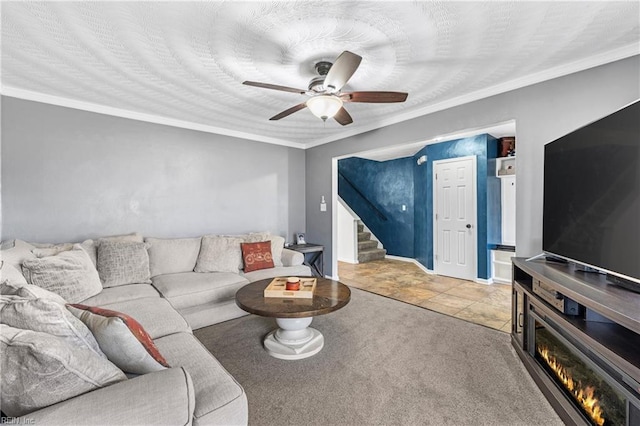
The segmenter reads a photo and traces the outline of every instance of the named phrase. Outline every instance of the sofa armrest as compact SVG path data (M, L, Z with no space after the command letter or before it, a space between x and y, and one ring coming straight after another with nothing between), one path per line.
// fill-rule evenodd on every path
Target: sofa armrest
M285 248L284 247L281 258L283 266L295 266L302 265L304 261L304 256L302 253Z
M162 371L146 374L86 393L70 399L36 411L21 417L16 424L59 425L156 425L162 424L181 425L191 425L195 406L195 396L191 376L182 368L172 368Z

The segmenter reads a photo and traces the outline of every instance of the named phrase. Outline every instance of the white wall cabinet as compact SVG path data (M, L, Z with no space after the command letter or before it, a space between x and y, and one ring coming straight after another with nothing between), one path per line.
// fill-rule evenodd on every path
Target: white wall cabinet
M502 244L504 245L515 246L516 242L516 180L515 176L501 177L501 224Z
M515 156L510 157L502 157L496 159L496 175L501 181L501 245L515 246L516 242L516 195Z

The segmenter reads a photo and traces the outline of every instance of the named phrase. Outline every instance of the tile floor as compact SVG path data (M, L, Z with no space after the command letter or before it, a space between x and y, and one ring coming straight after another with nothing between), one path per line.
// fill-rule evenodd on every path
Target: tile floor
M412 263L388 259L358 264L352 264L339 262L338 273L340 281L347 285L422 307L471 322L509 333L511 329L511 286L502 284L485 285L449 277L427 274Z

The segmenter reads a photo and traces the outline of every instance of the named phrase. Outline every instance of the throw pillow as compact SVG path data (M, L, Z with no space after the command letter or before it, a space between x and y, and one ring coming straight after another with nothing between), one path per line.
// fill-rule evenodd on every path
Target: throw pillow
M75 346L87 349L102 357L105 357L93 335L86 325L67 310L65 306L65 302L61 303L50 299L36 298L28 298L17 296L10 296L2 295L0 299L0 315L2 323L17 328L50 334L64 339Z
M0 265L0 280L9 282L16 286L26 285L27 281L23 275L17 268L10 264L6 262L2 261Z
M22 267L23 274L29 284L34 284L58 294L70 303L76 303L102 292L102 287L98 274L88 255L80 245L76 244L72 251L64 251L55 256L40 258L28 259L23 262Z
M8 416L17 417L82 394L126 379L125 374L109 361L91 352L74 346L63 339L46 333L18 329L4 324L0 324L0 342L1 378L2 386L0 390L2 411Z
M194 269L195 272L229 272L238 273L243 264L240 244L244 241L237 237L230 237L207 235L202 238L201 248L196 265Z
M68 251L73 249L74 243L64 243L55 245L52 244L47 247L37 247L32 250L32 252L36 257L40 258L50 256L54 256L64 251Z
M159 352L148 333L144 329L136 320L126 314L106 309L78 304L66 305L69 310L89 327L101 348L109 360L126 372L136 374L144 374L165 369L169 366L164 358Z
M0 256L4 263L12 266L19 270L24 260L35 258L35 257L31 251L35 248L33 245L21 240L13 240L2 242L2 250L0 250Z
M271 252L271 244L268 240L263 242L245 243L241 243L241 247L244 264L244 272L249 272L262 269L274 268L274 264Z
M106 288L129 284L142 283L151 283L149 264L148 245L142 242L122 241L101 240L98 246L97 267L102 286Z
M283 266L282 259L282 254L284 247L285 240L284 237L272 235L268 232L259 232L255 233L249 233L248 236L245 236L245 242L250 242L271 241L271 249L273 260L275 266Z
M55 302L63 305L67 303L62 297L41 287L34 285L25 283L21 284L5 280L0 283L0 295L8 295L19 296L24 298L33 299L39 298L51 300Z
M195 238L181 238L169 239L147 238L145 241L150 244L148 251L149 255L150 269L151 276L154 277L158 275L187 272L193 271L197 261L201 245L201 237Z

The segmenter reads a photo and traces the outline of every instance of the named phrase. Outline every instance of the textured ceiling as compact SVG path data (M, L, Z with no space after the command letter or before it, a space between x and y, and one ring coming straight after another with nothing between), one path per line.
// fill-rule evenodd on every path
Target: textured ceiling
M2 90L3 94L264 141L306 147L345 137L447 107L639 53L640 2L439 2L369 2L327 1L209 2L2 2ZM306 89L318 60L331 60L346 49L363 56L363 62L344 90L388 90L409 92L408 100L402 104L345 104L355 123L344 127L331 120L325 124L305 109L279 121L268 121L274 114L306 100L306 96L241 85L245 79Z

